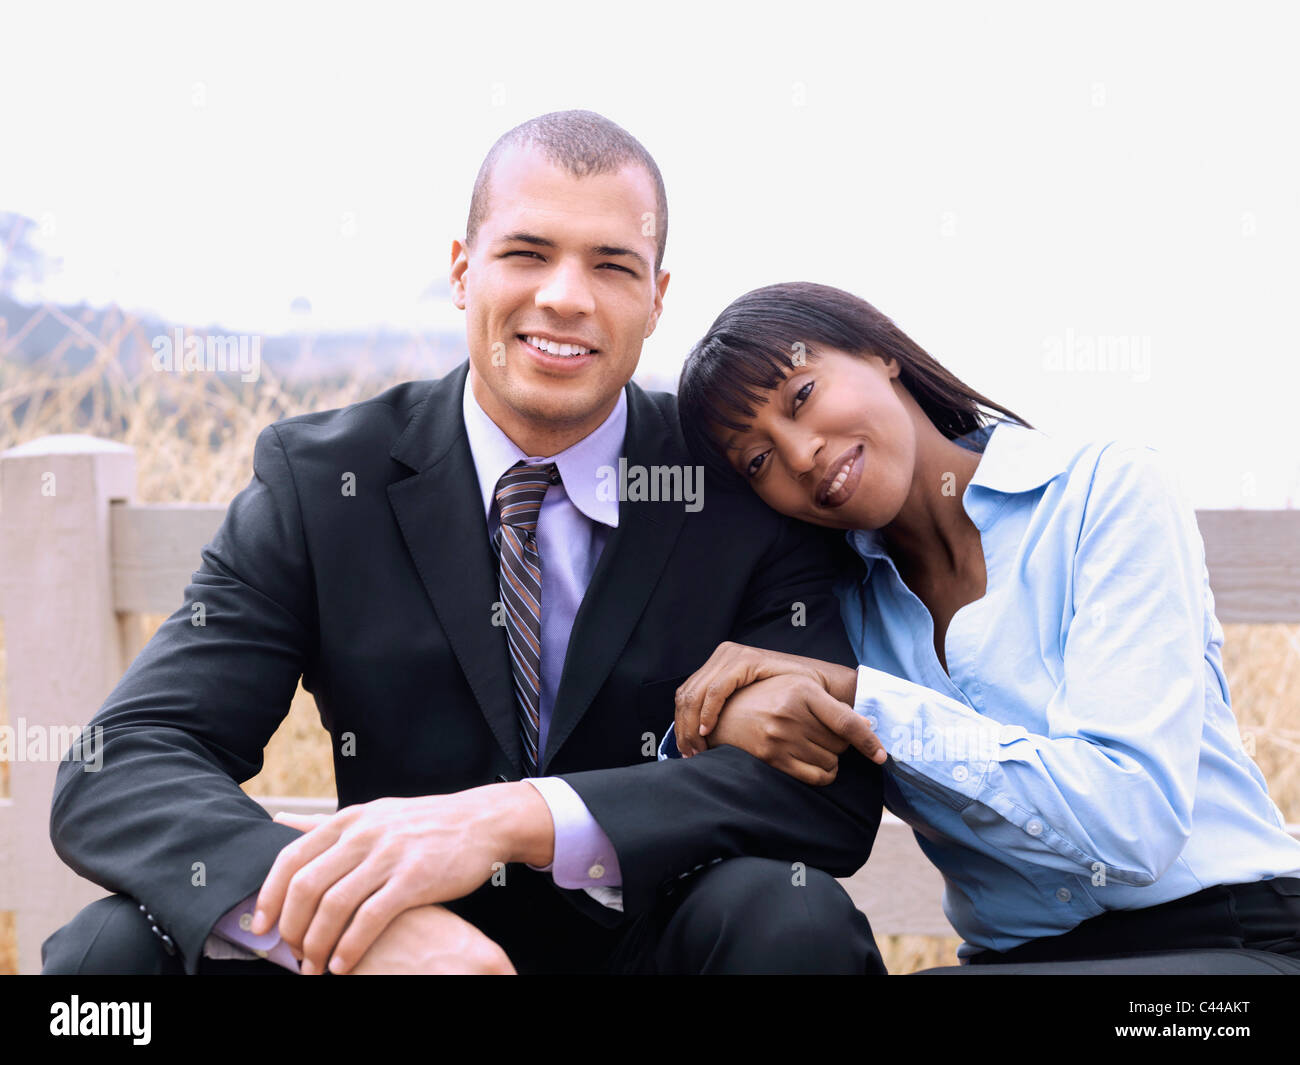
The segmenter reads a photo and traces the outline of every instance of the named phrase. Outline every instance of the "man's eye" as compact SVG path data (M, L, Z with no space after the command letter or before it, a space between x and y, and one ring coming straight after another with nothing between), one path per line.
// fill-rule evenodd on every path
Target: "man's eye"
M539 259L542 257L537 253L532 251L522 250L508 251L504 257L517 256L531 256Z
M762 465L768 453L764 452L753 457L746 468L746 475L751 478L756 474Z
M813 382L809 381L803 386L799 390L794 397L793 410L797 410L807 398L810 394L813 388Z
M635 272L630 269L619 264L613 263L601 263L600 267L609 267L615 270L618 270L629 274L635 276Z

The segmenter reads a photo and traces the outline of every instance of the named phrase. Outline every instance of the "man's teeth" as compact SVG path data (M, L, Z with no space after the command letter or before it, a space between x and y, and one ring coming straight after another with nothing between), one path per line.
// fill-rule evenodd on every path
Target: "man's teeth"
M526 341L539 350L551 355L565 357L590 354L593 349L586 348L575 344L561 344L536 336L525 336Z

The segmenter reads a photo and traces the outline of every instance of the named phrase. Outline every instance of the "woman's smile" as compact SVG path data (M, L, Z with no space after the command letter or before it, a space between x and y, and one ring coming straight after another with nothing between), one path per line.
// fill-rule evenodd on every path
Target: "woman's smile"
M862 473L864 446L859 444L842 454L835 464L830 468L815 492L814 501L818 507L832 509L840 506L852 497L860 482Z

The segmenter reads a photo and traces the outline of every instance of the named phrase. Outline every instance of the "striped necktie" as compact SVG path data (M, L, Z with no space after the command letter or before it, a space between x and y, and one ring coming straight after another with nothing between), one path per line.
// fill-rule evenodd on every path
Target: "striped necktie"
M539 760L541 645L540 640L541 584L541 562L535 537L541 502L551 484L561 483L555 463L529 465L520 460L498 480L495 493L501 521L494 541L499 559L499 598L503 605L518 708L526 776L535 776Z

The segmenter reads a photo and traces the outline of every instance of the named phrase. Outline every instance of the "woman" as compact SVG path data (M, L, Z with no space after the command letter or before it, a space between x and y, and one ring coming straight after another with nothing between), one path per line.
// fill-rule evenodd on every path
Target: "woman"
M884 765L886 806L913 827L923 851L946 877L945 912L964 942L958 956L972 964L1070 959L1169 949L1249 948L1300 958L1300 842L1292 838L1258 768L1242 748L1221 663L1222 630L1215 616L1195 516L1156 451L1121 441L1069 444L1053 439L964 385L867 303L841 290L813 284L783 284L752 291L729 306L688 356L679 387L680 420L692 450L716 471L744 482L778 512L843 531L857 558L836 589L859 669L725 644L679 691L675 739L685 756L728 741L810 782L826 782L849 743ZM789 699L761 698L763 685L792 678L833 695L840 713L828 712L820 690L792 714ZM1005 416L989 422L981 407Z

